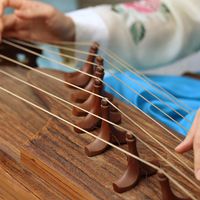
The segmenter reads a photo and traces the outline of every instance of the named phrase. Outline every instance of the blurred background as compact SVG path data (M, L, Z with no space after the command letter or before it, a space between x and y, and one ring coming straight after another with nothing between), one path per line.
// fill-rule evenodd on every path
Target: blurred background
M114 0L116 1L110 0L55 0L38 0L36 1L40 1L51 4L52 5L58 9L63 12L69 12L77 9L86 7L93 6L101 4L106 4L108 3L113 4L121 2L125 2L122 0ZM7 8L6 13L8 13L12 12L12 10ZM128 1L132 1L130 0L126 0L126 2Z
M93 6L101 4L114 4L125 1L121 0L79 0L36 0L34 1L39 1L50 4L55 7L59 10L65 13L68 12L76 10L82 8ZM39 66L45 68L51 68L55 69L64 70L62 66L55 66L55 64L47 61L47 60L40 58L39 57L38 62ZM64 62L71 66L76 66L80 64L81 63L75 62L75 61L71 59L67 59L63 60L64 59L58 56L49 55L49 53L45 51L43 51L43 54L47 56L50 56L56 60L61 62L65 61ZM6 14L12 13L12 9L8 8L7 10L6 8ZM75 54L71 55L73 53L69 52L62 52L65 53L69 54L72 56L76 56L74 55ZM59 51L60 50L56 49L57 53L59 53ZM81 49L84 50L88 51L88 49ZM55 51L55 47L54 49L50 49ZM132 1L130 0L125 0L128 1ZM49 50L49 47L45 47L48 48ZM43 45L44 47L46 46L44 45ZM82 58L85 59L85 57Z
M110 0L56 0L58 1L52 0L38 0L41 1L52 4L60 10L64 12L66 12L80 8L88 7L89 6L93 6L101 4L114 3L125 2L122 0L114 0L116 1ZM125 1L129 1L131 0L127 0Z
M51 4L52 5L58 9L63 12L67 12L77 9L79 6L79 0L55 0L57 1L53 0L37 0L40 1Z

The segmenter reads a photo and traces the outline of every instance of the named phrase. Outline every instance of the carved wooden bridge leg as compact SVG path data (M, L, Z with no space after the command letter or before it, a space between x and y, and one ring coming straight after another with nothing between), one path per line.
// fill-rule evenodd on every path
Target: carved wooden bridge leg
M71 96L71 100L77 103L82 103L86 101L88 99L90 95L90 93L83 91L82 91L78 90L80 91L75 91ZM94 76L97 78L100 78L102 81L104 74L104 68L103 70L102 66L97 66L95 70ZM84 89L88 91L92 91L93 89L93 87L95 79L93 78L91 78L89 82Z
M126 143L125 136L126 132L117 130L114 126L105 121L102 120L100 131L98 133L98 137L108 142L114 143L117 144L122 144ZM85 147L85 151L88 156L94 156L103 153L109 146L108 144L98 139L95 139L94 141ZM109 116L109 105L106 99L102 99L101 104L101 108L102 118L109 121L110 117Z
M125 192L131 189L137 185L141 178L149 176L151 176L157 173L158 172L154 169L140 162L132 157L128 156L127 161L128 159L128 163L126 171L124 173L119 180L118 180L114 183L113 184L113 188L116 192L120 193ZM136 156L139 156L136 145L136 140L134 136L129 132L128 132L126 136L126 140L128 145L128 151L132 154ZM153 163L158 166L158 162L154 161Z
M112 101L114 97L113 96L113 95L107 92L106 92L103 88L102 93L101 95L105 97L111 101ZM97 56L96 58L96 62L98 65L103 67L103 71L104 69L104 60L101 56ZM102 79L103 81L103 77L104 77L103 75Z
M91 95L86 102L82 105L80 105L80 107L91 112L92 113L98 116L102 115L101 114L100 109L101 102L101 98L97 96L91 94ZM85 117L75 124L85 130L89 131L94 130L97 126L100 120L100 119L88 113ZM99 94L101 90L102 86L102 84L100 80L96 79L94 85L94 91L92 91L96 94ZM82 116L86 113L79 109L74 107L72 113L76 116ZM75 129L77 128L73 129L78 133L82 133L83 132L79 129Z
M75 91L71 96L71 100L77 103L82 103L87 100L90 95L91 94L84 91ZM96 76L96 77L101 79L102 80L103 80L104 74L103 61L103 57L102 59L99 55L96 59L97 66L94 71L95 71L94 76ZM87 85L83 88L88 91L92 91L93 88L94 78L91 78ZM113 95L109 93L104 91L104 89L102 89L101 95L107 97L111 102L113 99Z
M158 179L161 187L162 199L163 200L192 200L189 198L180 198L176 196L175 195L172 191L170 185L168 178L163 174L159 173L158 175Z
M75 124L85 130L90 131L95 129L101 121L100 119L96 117L89 113L88 114L80 109L74 107L72 111L72 113L76 116L85 116L84 118L83 118L78 122ZM101 99L103 98L91 94L87 101L85 101L82 105L78 105L82 108L98 116L101 116ZM100 80L96 79L94 85L94 89L93 91L94 93L99 95L101 92L102 87L102 83ZM114 123L119 123L121 122L121 115L118 111L114 117L114 115L110 115L110 112L109 115L110 116L109 119ZM78 133L82 133L83 132L79 129L75 129L77 128L73 129ZM120 116L118 116L119 114ZM86 113L86 116L85 115Z
M100 116L101 104L101 98L102 97L91 94L90 95L89 97L84 103L80 104L79 103L79 107L90 112L99 116ZM78 116L86 116L84 120L82 121L88 124L90 124L86 121L89 120L93 119L92 121L96 123L97 120L99 122L100 120L90 114L86 114L88 113L76 107L73 107L72 111L73 115ZM101 95L102 90L103 86L101 81L99 79L95 79L93 86L93 93L98 94L96 95ZM110 116L110 120L114 123L115 123L119 124L121 121L121 115L118 111L114 111L114 109L112 109ZM90 122L90 123L93 127L94 125Z
M115 124L120 124L122 120L122 116L120 112L115 108L111 105L110 108L110 115L109 115L112 122L117 123ZM117 107L119 106L115 103L114 105Z
M68 82L80 87L85 87L88 83L90 81L91 77L87 75L80 72L74 72L72 73L65 73L65 80ZM94 65L92 63L94 63L96 57L95 54L97 54L99 48L99 44L94 42L90 49L89 53L91 53L88 56L87 61L80 70L86 73L93 75L94 73ZM89 61L90 63L88 63Z
M82 104L78 104L81 108L91 112L92 110L94 113L94 109L96 112L93 114L99 114L100 107L101 103L99 102L101 102L101 98L95 95L91 94L90 94L89 98L83 103ZM98 94L96 95L100 95L102 88L102 83L99 79L95 79L94 83L93 84L93 93ZM72 115L79 116L86 116L87 114L88 113L78 108L74 107L73 108L72 113L74 114Z

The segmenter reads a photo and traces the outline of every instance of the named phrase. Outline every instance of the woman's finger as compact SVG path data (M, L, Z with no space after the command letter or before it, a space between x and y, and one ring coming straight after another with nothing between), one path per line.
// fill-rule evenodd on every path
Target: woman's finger
M7 15L3 16L2 21L3 21L4 31L5 31L12 28L13 30L15 28L16 20L17 22L16 16L12 14L13 15Z
M20 9L23 4L26 0L1 0L0 5L0 17L3 16L4 9L7 7L10 7L16 9Z
M4 9L7 7L11 7L16 9L20 9L20 8L26 0L1 0L0 3L0 41L1 41L3 29L4 29L4 23L2 17L3 17Z
M23 9L19 9L15 11L15 14L19 17L25 19L30 19L43 18L47 19L51 18L54 14L56 10L53 6L44 3L38 2L32 2L31 4L30 2L28 6L26 6L24 2L24 4Z
M183 153L188 151L192 149L193 145L193 142L196 131L197 132L200 116L200 111L198 111L195 118L191 128L183 142L176 147L175 150L179 153Z
M182 143L181 143L175 148L175 152L176 151L179 153L184 153L192 149L193 145L193 141L195 132L189 132L191 133L187 135L187 136Z
M4 36L9 38L12 37L10 38L15 38L23 40L28 40L32 39L32 34L28 31L22 30L24 31L17 31L9 30L4 32Z
M195 134L193 147L194 151L194 163L195 175L198 181L199 180L200 182L200 130L197 130L199 131Z
M3 9L6 7L10 7L16 9L20 9L24 3L25 2L29 2L26 0L2 0Z

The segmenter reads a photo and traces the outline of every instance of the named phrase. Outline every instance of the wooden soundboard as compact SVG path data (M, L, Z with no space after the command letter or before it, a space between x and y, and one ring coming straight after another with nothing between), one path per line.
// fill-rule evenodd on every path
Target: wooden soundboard
M161 199L161 193L160 186L157 179L157 175L141 180L135 188L127 192L120 194L113 191L112 183L114 182L122 175L126 168L126 156L113 148L108 149L105 153L91 158L87 157L84 151L84 147L94 139L86 134L79 134L75 133L72 127L34 108L4 92L0 91L0 199L5 200L30 200L34 199L63 200L95 199L124 200L157 200ZM0 74L0 86L1 86L67 120L74 122L81 119L72 115L70 106L65 106L56 100L4 75ZM43 76L35 72L26 70L19 67L10 67L6 65L0 67L1 69L30 82L66 100L70 100L70 96L75 90L68 87L64 84ZM146 129L158 140L174 153L174 147L179 143L169 133L162 129L154 122L146 117L137 110L117 100L114 100L119 104L119 108L126 112L136 122ZM195 179L193 174L186 168L178 163L173 157L147 136L140 130L131 124L126 118L122 117L122 126L130 130L171 162L198 184ZM200 191L189 183L170 167L162 161L143 145L137 141L138 150L140 157L146 160L158 159L162 168L165 170L182 185L199 199ZM193 168L193 161L192 152L183 155L175 154L190 167ZM43 71L64 80L64 72L48 70ZM183 196L176 187L172 183L172 187L176 194ZM121 146L126 149L126 145Z

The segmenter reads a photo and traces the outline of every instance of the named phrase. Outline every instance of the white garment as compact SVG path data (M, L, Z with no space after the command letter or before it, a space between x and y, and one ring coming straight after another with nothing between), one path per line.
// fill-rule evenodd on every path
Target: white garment
M200 46L200 0L162 0L159 8L153 12L142 12L132 9L125 12L114 12L111 5L105 5L83 9L69 13L68 15L72 17L76 26L76 41L97 41L103 46L115 52L122 58L133 65L137 68L142 70L149 69L167 64L192 53L197 50ZM122 4L115 6L115 9L123 10L123 5ZM140 4L148 2L144 0ZM130 31L132 28L133 32Z

